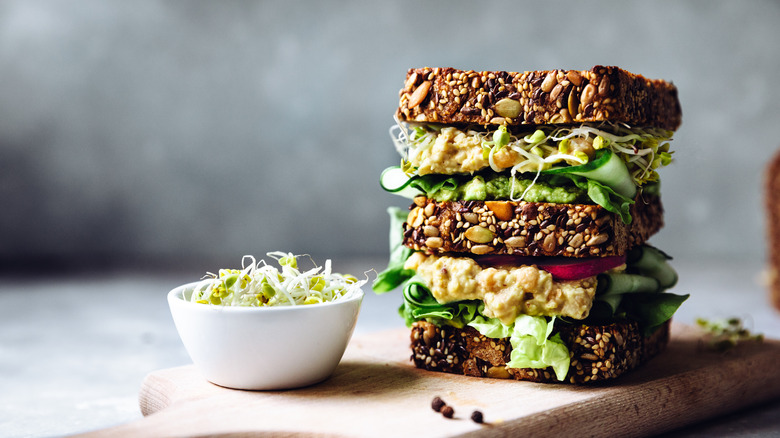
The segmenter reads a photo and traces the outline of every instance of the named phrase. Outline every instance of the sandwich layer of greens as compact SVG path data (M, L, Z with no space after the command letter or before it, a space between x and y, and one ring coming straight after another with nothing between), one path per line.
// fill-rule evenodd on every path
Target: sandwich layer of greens
M575 127L538 127L530 132L511 132L504 126L485 131L447 126L398 123L392 130L396 147L402 158L401 165L387 169L379 180L385 190L410 198L422 194L437 200L497 199L518 201L568 203L595 203L620 216L625 223L632 222L629 210L639 191L652 194L657 192L658 174L655 170L672 162L670 144L672 132L653 128L642 129L607 123L596 126L585 124Z

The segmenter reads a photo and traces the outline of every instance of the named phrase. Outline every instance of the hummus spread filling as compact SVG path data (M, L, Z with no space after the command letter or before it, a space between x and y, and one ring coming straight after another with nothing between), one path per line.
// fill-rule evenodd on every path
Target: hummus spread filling
M490 166L489 160L483 155L482 138L476 135L471 135L461 130L451 127L444 127L430 147L422 149L410 149L408 158L410 163L416 167L419 175L434 174L441 174L472 173ZM508 148L504 148L493 156L496 164L503 168L507 168L517 163L522 157L516 152Z
M472 131L465 131L452 127L442 127L433 141L424 147L411 147L408 151L408 162L417 168L418 175L435 174L444 174L449 175L471 173L492 167L496 171L507 169L524 162L526 164L517 171L528 172L535 172L539 170L540 158L529 160L529 156L533 156L531 152L521 153L513 147L502 147L493 153L492 166L483 146L487 139L485 134Z
M491 318L497 318L504 324L509 325L521 314L536 316L565 316L581 320L588 316L595 296L597 281L596 277L589 277L584 279L571 281L554 281L551 274L532 265L496 267L484 268L471 258L428 255L419 252L412 255L406 262L404 268L413 270L424 280L432 295L438 302L443 303L465 300L481 300L485 303L484 315Z

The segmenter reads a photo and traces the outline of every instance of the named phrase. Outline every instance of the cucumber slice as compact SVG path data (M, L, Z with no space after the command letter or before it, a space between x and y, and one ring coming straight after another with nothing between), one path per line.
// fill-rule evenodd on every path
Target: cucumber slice
M636 196L637 188L633 181L623 160L610 150L603 149L598 151L595 159L585 164L578 166L553 168L543 171L544 174L571 174L581 176L601 183L611 188L617 193L632 199Z
M628 293L655 293L660 291L660 284L658 280L654 278L641 275L633 274L615 273L617 274L604 274L599 277L599 293L606 295L620 295Z
M631 265L631 268L636 270L643 275L655 278L659 283L661 287L665 289L673 287L678 282L678 276L676 272L667 262L670 257L656 248L648 245L641 246L641 257Z
M419 190L410 186L412 179L401 170L400 166L388 167L383 171L380 177L380 186L387 191L406 198L412 199L422 193Z

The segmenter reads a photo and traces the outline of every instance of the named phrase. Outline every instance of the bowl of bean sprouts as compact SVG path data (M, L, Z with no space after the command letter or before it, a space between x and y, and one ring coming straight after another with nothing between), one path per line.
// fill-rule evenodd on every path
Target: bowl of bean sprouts
M275 264L244 255L241 269L221 269L216 273L207 273L200 281L188 283L175 288L168 293L168 301L174 322L183 344L195 366L205 379L219 386L248 390L288 389L312 385L327 379L335 370L341 359L355 327L364 295L362 287L366 282L350 275L333 272L330 259L322 267L312 263L313 267L306 269L299 266L299 260L305 257L281 252L267 253Z

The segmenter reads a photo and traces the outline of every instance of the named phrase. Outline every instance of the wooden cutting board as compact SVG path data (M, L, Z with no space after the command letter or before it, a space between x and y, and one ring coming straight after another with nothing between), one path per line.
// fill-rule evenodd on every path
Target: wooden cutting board
M780 359L780 340L766 340L762 343L746 343L727 353L717 353L703 347L699 332L691 327L674 325L669 348L648 364L608 385L584 387L474 378L418 370L409 362L408 333L406 329L354 337L333 376L321 384L297 390L257 392L226 389L206 382L192 366L160 370L148 375L142 385L139 400L143 418L135 422L88 434L92 436L242 436L246 435L387 436L484 436L490 434L531 437L540 436L644 436L663 432L775 398L780 398L780 381L775 372ZM434 396L439 396L456 410L454 418L449 420L429 407ZM477 424L469 419L474 409L484 413L486 424Z

